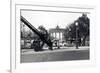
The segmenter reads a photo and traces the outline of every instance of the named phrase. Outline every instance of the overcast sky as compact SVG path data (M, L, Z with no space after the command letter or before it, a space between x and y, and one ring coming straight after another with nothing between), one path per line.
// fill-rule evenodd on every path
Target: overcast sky
M33 26L37 28L38 26L42 25L47 29L54 28L58 25L60 28L64 28L69 24L75 21L78 17L82 16L82 14L80 13L69 13L55 12L50 12L36 11L21 11L21 15L29 21Z

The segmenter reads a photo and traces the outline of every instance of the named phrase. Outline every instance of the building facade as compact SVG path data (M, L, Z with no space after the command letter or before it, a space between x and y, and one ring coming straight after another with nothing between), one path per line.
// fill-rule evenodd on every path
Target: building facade
M49 30L50 36L57 40L59 40L61 42L65 41L64 40L64 35L65 29L61 28L57 25L57 27Z

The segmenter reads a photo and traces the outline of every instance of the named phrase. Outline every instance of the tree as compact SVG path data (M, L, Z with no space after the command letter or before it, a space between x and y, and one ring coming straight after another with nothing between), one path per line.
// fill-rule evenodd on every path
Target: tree
M82 16L80 17L75 21L67 27L66 28L64 35L67 42L70 38L71 43L72 42L73 42L75 38L76 40L76 27L75 23L78 22L78 27L77 25L78 31L77 30L78 35L78 39L79 43L80 43L84 46L85 46L85 42L87 37L89 37L89 33L90 29L89 28L90 24L90 20L87 16L86 14L82 14ZM82 39L84 40L81 40Z
M83 38L82 43L83 46L85 46L85 42L87 37L89 37L90 29L89 28L90 24L90 20L85 13L84 15L83 13L82 17L79 17L77 21L79 22L80 26L79 25L80 29L79 31L82 33L80 33L82 38Z

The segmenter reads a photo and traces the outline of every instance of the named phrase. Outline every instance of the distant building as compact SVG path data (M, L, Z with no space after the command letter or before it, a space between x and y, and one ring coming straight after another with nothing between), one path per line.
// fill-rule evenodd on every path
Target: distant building
M60 28L57 24L57 27L49 30L49 32L51 36L52 37L53 37L61 42L64 41L65 41L64 38L64 34L63 36L65 29L64 28Z

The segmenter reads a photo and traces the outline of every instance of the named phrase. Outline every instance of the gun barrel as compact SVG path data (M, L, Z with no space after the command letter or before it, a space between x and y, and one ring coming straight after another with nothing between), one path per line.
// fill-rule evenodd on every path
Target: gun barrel
M21 21L26 25L34 32L39 36L42 41L46 43L49 47L52 47L52 43L50 39L45 38L43 34L41 33L30 23L22 16L21 17Z
M42 34L33 26L32 25L32 24L26 20L23 16L21 16L21 20L24 24L25 22L25 26L26 25L34 32L38 35L41 36L40 34Z

